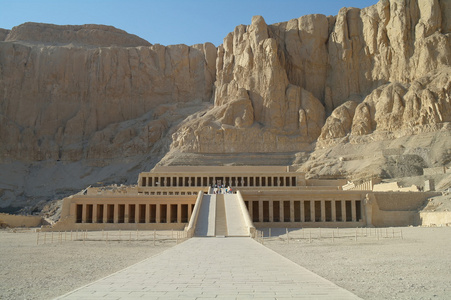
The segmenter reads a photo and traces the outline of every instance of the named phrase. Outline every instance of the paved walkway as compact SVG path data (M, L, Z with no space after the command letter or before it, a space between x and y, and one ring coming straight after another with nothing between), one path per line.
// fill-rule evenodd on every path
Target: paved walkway
M286 299L290 298L301 299L359 299L358 297L268 249L250 238L236 237L228 238L194 238L134 265L67 294L57 299L212 299Z

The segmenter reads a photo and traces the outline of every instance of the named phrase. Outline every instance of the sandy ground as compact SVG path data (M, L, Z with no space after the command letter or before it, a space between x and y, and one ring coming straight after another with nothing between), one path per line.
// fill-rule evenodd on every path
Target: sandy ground
M280 236L264 240L264 245L306 268L365 299L451 299L451 227L426 228L422 227L409 227L405 228L393 228L379 230L379 240L374 229L359 229L356 243L355 238L355 229L340 230L338 239L336 229L332 240L331 229L321 229L322 238L318 239L319 229L312 230L313 239L309 242L310 229L289 232L290 240L287 245L285 232Z
M129 236L127 232L122 232L122 241L111 241L113 233L110 233L109 242L88 240L83 243L80 233L78 241L70 241L70 232L66 237L66 241L55 232L53 243L51 245L51 233L46 234L46 244L43 244L43 233L40 234L39 246L37 244L37 233L18 231L14 233L10 230L0 230L0 299L50 299L64 294L74 289L106 276L112 273L157 254L177 244L174 240L163 240L157 241L155 247L152 240L128 242ZM133 231L132 239L136 236Z
M356 229L321 229L290 230L289 235L290 239L287 243L285 229L273 229L268 239L269 230L265 231L264 245L312 271L353 292L364 299L451 299L451 227L429 228L410 227L378 230L358 229L356 242ZM153 240L141 241L133 241L134 235L122 232L121 242L111 241L113 233L111 233L109 242L87 240L84 244L79 235L79 241L71 241L55 234L53 244L48 232L45 245L40 234L40 245L36 245L36 233L5 230L0 230L0 299L51 299L158 253L176 244L174 240L159 240L154 247Z

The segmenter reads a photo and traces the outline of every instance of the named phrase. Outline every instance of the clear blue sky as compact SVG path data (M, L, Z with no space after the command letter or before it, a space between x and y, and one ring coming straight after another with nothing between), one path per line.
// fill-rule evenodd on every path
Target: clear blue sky
M262 15L268 24L286 21L308 14L318 13L326 15L336 15L341 7L357 7L362 8L375 4L378 0L246 0L111 0L0 0L0 28L8 29L26 22L34 22L49 23L61 25L101 24L113 26L139 36L153 44L157 43L165 45L176 44L185 44L190 45L198 43L211 42L217 46L222 43L224 37L238 25L251 23L252 15Z

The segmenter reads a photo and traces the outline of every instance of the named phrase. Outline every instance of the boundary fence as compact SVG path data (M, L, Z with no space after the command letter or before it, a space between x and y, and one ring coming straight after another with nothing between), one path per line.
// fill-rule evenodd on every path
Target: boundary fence
M124 231L120 230L116 231L86 231L88 230L81 231L77 230L77 231L42 232L37 231L36 241L36 245L51 244L61 244L67 242L81 242L84 244L87 242L103 242L107 243L114 242L126 242L130 243L135 242L146 242L153 241L153 244L160 243L173 243L178 244L186 240L191 237L188 232L175 230L170 230L160 231L162 230L144 231L134 230Z
M311 243L317 241L328 241L332 243L340 241L352 241L356 242L363 241L380 241L386 239L404 239L403 235L402 228L395 228L389 227L391 228L300 228L272 228L258 229L253 237L257 241L263 244L266 241L282 240L288 243L292 242Z

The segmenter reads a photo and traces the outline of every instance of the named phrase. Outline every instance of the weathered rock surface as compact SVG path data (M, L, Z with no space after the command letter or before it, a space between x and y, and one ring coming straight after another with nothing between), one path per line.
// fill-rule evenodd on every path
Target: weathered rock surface
M8 157L28 161L44 160L48 159L74 161L82 159L118 157L124 154L123 148L127 143L127 155L146 153L168 126L158 120L161 110L177 109L172 104L202 102L209 101L212 95L212 86L215 78L214 65L216 50L212 44L197 45L190 47L183 45L167 46L155 45L147 47L76 47L31 45L12 41L0 43L0 88L2 92L0 116L0 139L4 142L0 148L2 158ZM31 25L31 34L37 31L46 37L46 26L42 25L25 24L25 28L15 27L8 36L25 37ZM61 33L65 30L56 30L52 24L49 33ZM112 37L107 34L104 42L94 39L102 44ZM111 36L122 33L114 29ZM109 27L99 27L108 33ZM120 38L119 44L128 38ZM54 39L61 41L59 34ZM106 148L116 149L111 151Z
M449 85L446 79L451 61L451 33L449 29L450 5L445 1L394 1L383 0L376 5L363 9L343 8L336 17L326 17L322 15L311 15L268 26L261 17L254 17L250 26L240 25L224 39L224 44L219 47L216 69L216 79L215 107L220 107L228 103L236 103L237 99L249 99L241 109L246 112L253 111L253 119L247 112L246 130L241 129L240 122L223 122L221 115L209 114L184 126L174 137L175 143L171 146L183 152L225 153L234 152L272 152L309 151L309 145L319 137L323 146L334 139L346 136L351 130L354 135L371 134L376 128L380 132L388 130L398 136L420 130L427 125L449 122L448 111ZM416 82L422 87L412 88L404 103L398 99L406 92L399 94L399 90L408 88ZM396 98L385 101L387 93ZM429 106L434 112L427 112ZM393 111L390 105L394 100ZM331 116L325 121L326 114ZM427 78L440 77L434 80Z
M57 45L67 44L89 46L106 47L115 46L128 47L151 46L151 44L143 39L111 26L90 24L84 25L58 25L38 23L29 22L13 28L3 40L8 41L21 41L31 43Z
M135 181L138 172L155 165L167 153L162 164L202 164L202 154L208 162L231 163L225 156L234 157L243 165L248 160L266 161L269 154L274 152L275 161L286 162L288 156L311 176L337 177L358 174L362 177L373 175L396 176L426 167L450 164L447 154L438 149L449 146L447 133L451 119L451 3L443 0L381 0L375 5L364 9L342 8L337 16L311 15L268 26L262 17L255 16L249 26L241 25L224 38L224 43L217 48L213 44L164 46L154 45L113 27L99 25L61 26L46 24L27 23L8 30L0 30L0 158L2 172L13 169L15 175L0 182L1 206L33 203L45 198L56 185L75 190L95 181L112 182L115 176L121 182ZM401 144L405 144L404 159L377 158L359 153ZM45 170L58 174L72 163L78 163L72 180L55 181ZM415 145L419 145L424 134L429 142L420 158L416 159ZM414 162L417 167L400 169L393 162ZM351 152L359 159L330 157ZM38 177L55 182L46 186ZM442 137L441 142L433 138L434 134Z
M0 28L0 41L4 41L9 33L11 31L9 30L8 30Z
M326 121L319 139L321 145L331 142L330 139L338 139L350 135L350 139L359 136L377 133L383 138L383 134L396 136L409 135L425 130L429 131L434 128L439 129L444 125L451 122L451 68L442 68L408 84L392 83L384 85L376 89L364 99L361 104L351 101L346 102L333 111Z

